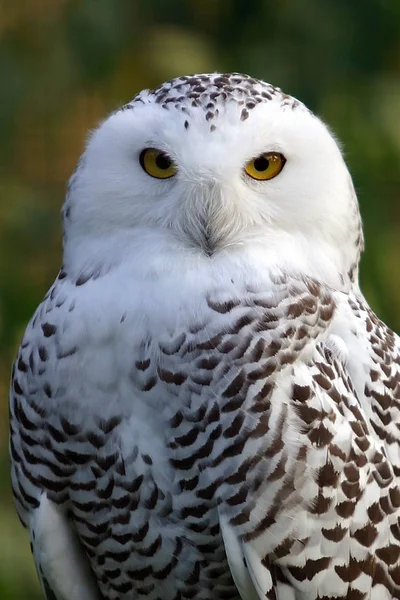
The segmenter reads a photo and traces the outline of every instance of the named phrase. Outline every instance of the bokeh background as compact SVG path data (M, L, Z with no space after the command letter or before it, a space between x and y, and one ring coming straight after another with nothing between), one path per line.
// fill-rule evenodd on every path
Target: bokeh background
M10 365L26 323L58 271L61 254L61 229L59 215L66 183L82 149L87 131L110 111L132 98L135 93L177 75L213 71L242 71L274 83L302 100L315 112L325 119L340 139L356 185L365 226L366 246L361 272L363 291L379 315L398 331L400 327L400 273L398 268L400 241L400 0L305 0L297 1L229 0L0 0L0 435L0 599L5 600L39 600L40 594L26 536L14 513L9 487L7 445L7 393Z

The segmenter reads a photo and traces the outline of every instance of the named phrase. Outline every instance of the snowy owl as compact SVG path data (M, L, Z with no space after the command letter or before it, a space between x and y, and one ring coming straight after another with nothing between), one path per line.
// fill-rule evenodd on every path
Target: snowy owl
M184 76L138 94L133 101L116 111L93 133L69 185L64 208L63 268L28 326L15 363L10 399L12 483L19 516L29 531L34 558L47 600L340 600L386 600L400 597L400 339L375 316L358 289L358 267L363 240L359 209L352 182L336 142L325 125L300 102L270 84L236 73Z

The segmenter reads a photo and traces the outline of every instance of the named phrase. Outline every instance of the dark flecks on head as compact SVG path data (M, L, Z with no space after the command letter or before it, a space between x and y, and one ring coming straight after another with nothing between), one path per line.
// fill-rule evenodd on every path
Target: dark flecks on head
M238 116L241 121L248 119L251 112L261 103L274 101L279 103L283 108L288 107L292 109L300 108L307 110L302 104L292 97L282 93L280 89L262 81L240 73L224 74L214 73L188 76L184 76L171 80L152 90L145 90L141 92L127 105L123 109L134 108L137 103L144 104L157 103L167 110L174 108L190 115L193 109L203 109L207 122L218 117L218 107L228 102L243 108L238 112ZM190 122L185 120L184 126L187 130ZM209 131L214 131L215 127L211 126Z

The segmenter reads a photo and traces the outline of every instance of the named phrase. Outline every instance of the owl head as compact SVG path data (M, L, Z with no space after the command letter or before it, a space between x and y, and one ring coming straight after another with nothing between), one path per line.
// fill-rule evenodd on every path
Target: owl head
M216 262L223 257L241 257L253 251L266 262L321 277L336 285L355 285L362 238L358 205L351 180L337 143L327 127L300 102L271 85L242 74L215 74L184 76L167 82L156 89L142 91L129 103L109 116L91 135L82 158L71 180L64 208L65 250L66 261L123 261L125 256L141 265L144 257L164 256L167 269L168 255L176 260Z

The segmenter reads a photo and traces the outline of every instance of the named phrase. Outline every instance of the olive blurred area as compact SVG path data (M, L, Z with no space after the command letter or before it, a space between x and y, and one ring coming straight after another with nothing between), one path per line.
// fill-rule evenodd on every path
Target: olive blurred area
M26 535L15 514L10 493L7 445L7 400L10 365L27 322L59 269L61 257L61 230L60 213L66 182L76 163L89 130L110 111L131 99L135 93L177 75L214 71L241 71L271 82L303 101L327 122L340 140L358 192L367 242L361 269L362 289L379 316L398 332L400 328L400 272L398 268L400 241L400 0L304 0L300 2L243 0L0 0L0 165L0 599L36 600L41 597Z

